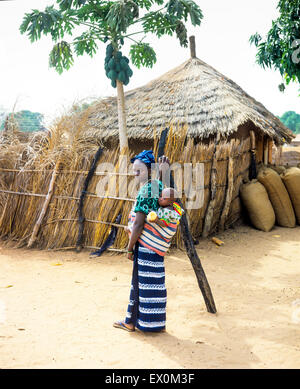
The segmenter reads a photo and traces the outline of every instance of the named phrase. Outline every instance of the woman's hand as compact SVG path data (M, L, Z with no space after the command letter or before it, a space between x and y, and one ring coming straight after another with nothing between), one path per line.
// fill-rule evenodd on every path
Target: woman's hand
M159 172L160 180L162 181L166 177L166 173L169 171L170 167L170 163L168 157L167 157L163 155L163 156L159 158L158 163L159 161Z
M127 254L127 258L132 261L133 261L133 251L128 251Z

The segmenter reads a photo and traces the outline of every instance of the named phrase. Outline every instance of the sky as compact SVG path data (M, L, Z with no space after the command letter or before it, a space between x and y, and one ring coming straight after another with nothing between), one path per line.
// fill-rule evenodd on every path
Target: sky
M46 124L63 114L75 103L103 97L116 95L116 89L112 88L104 70L105 45L100 43L98 52L92 59L88 56L76 57L72 68L60 75L48 65L49 54L53 45L50 37L42 36L41 40L31 43L26 35L21 35L19 30L24 14L34 9L44 10L47 5L55 4L55 0L14 0L6 1L0 0L0 108L17 111L25 109L44 114ZM197 57L234 81L251 96L260 102L274 114L280 116L285 112L291 110L300 113L300 99L298 91L299 85L294 83L289 85L283 94L277 89L282 80L280 74L270 69L265 70L255 63L256 48L249 45L249 37L257 31L263 36L270 30L272 21L278 16L277 0L253 0L249 1L233 0L196 0L204 15L201 26L196 28L188 24L188 35L195 35ZM190 48L182 48L175 36L157 38L151 35L145 41L150 43L157 53L157 62L152 69L144 68L138 69L132 65L133 74L128 85L124 87L125 91L142 86L186 61L190 56ZM125 44L121 53L128 56L130 45ZM73 37L68 37L64 40L72 42Z

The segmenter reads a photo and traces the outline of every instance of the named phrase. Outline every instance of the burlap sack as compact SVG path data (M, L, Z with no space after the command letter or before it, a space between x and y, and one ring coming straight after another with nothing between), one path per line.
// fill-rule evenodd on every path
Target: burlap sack
M285 172L286 168L283 166L274 166L271 165L267 166L274 170L280 175Z
M240 189L240 193L242 201L248 211L249 217L253 226L260 230L267 232L271 230L275 223L275 214L271 203L266 190L263 185L255 179L245 184L241 185Z
M300 225L300 169L296 167L293 167L288 169L283 173L281 175L282 181L283 181L286 187L293 205L298 225L299 223Z
M267 191L270 200L274 210L276 217L276 223L281 226L286 227L295 227L296 223L295 212L294 214L293 206L286 188L281 179L280 175L272 169L268 168L264 168L259 171L257 178L260 183L263 184Z

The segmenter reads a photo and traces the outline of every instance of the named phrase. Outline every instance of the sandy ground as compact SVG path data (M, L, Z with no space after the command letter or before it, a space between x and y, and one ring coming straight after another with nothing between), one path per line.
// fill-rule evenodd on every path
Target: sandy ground
M240 226L217 236L226 243L219 248L210 240L202 240L197 247L199 255L213 293L218 313L212 314L208 313L191 264L185 253L177 250L166 257L166 283L168 292L167 315L167 332L159 334L130 333L112 327L113 321L124 317L128 302L132 265L123 255L108 255L95 259L90 259L87 253L61 252L0 248L0 368L15 368L114 368L194 368L198 369L211 368L259 368L300 368L300 226L294 229L276 228L267 234L245 226Z

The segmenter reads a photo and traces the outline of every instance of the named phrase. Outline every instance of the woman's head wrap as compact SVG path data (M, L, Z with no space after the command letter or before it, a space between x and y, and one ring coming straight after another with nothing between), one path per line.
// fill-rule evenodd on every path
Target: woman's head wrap
M146 166L150 168L152 163L155 163L155 158L152 150L145 150L143 151L131 159L131 163L132 163L136 160L140 160L142 162L146 164Z

